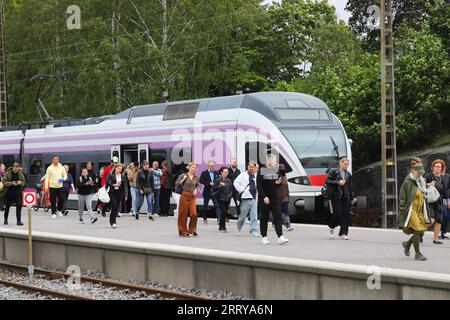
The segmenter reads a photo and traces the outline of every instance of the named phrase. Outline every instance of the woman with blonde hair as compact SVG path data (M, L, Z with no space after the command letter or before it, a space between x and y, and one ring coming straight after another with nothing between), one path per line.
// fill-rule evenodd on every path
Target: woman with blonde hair
M429 216L430 208L426 196L427 190L426 182L423 176L425 172L421 158L415 157L411 159L411 171L403 183L400 190L400 199L399 207L398 224L405 234L412 235L409 240L402 243L405 255L409 257L411 245L414 245L415 255L415 260L422 261L428 260L420 251L420 238L427 229L427 224L430 224L430 220Z
M180 175L175 184L180 190L181 195L180 200L178 212L178 229L180 237L189 237L189 235L198 236L197 231L197 218L196 199L195 195L199 184L199 178L196 174L197 166L198 165L192 162L187 165L188 172L184 174ZM187 228L187 220L188 216L190 217L189 225Z
M139 213L137 209L139 207L140 201L140 196L137 181L138 168L136 167L134 163L130 163L128 167L127 168L126 173L128 181L128 183L130 187L130 191L132 202L131 215L135 217L135 219L139 219Z

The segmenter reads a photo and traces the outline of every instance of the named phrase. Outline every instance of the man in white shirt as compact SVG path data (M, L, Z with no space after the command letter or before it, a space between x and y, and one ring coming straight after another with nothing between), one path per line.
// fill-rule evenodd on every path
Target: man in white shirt
M258 225L257 214L258 193L257 190L257 165L254 161L250 161L248 165L247 171L242 173L236 178L234 182L234 186L241 196L240 205L240 213L238 217L237 226L237 232L239 235L245 222L246 217L250 214L250 234L253 236L260 236L257 232Z

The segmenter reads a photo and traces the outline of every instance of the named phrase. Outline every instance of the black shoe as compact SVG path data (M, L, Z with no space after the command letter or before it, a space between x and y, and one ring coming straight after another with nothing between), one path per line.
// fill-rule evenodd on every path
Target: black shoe
M106 213L104 212L102 212L102 216L105 217L106 217Z
M443 244L443 242L439 241L437 241L433 240L433 243L436 244Z
M17 226L23 226L24 224L23 223L19 221L18 223L17 221Z
M135 219L138 220L139 220L139 214L135 214Z
M440 238L440 239L444 240L448 240L449 238L449 237L443 234L442 234Z
M65 216L67 216L69 212L68 210L65 210L63 214Z
M8 225L8 221L6 219L4 222L4 225Z
M99 220L95 217L92 221L91 219L91 224L93 224Z
M155 220L153 216L149 215L149 220L155 221L153 220Z
M190 234L195 237L196 237L199 235L195 232L191 232Z

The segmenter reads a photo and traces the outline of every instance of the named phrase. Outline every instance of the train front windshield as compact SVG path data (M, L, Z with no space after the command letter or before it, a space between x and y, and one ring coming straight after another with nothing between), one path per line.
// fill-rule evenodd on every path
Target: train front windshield
M343 131L339 129L280 129L292 146L308 174L309 169L321 169L334 168L338 167L340 158L347 157L347 150L345 136Z

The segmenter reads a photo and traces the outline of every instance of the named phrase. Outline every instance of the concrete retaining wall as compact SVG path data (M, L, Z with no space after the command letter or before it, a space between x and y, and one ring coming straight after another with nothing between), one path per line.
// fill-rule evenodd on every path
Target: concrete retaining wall
M149 280L189 287L227 290L247 298L260 299L450 299L450 275L381 268L377 270L380 274L381 288L372 290L367 288L368 268L364 266L248 254L157 244L152 244L96 238L59 235L40 232L35 232L33 238L34 266L66 270L69 265L77 265L84 271L91 270L100 271L114 278ZM27 265L27 235L25 231L16 231L0 229L0 260Z

